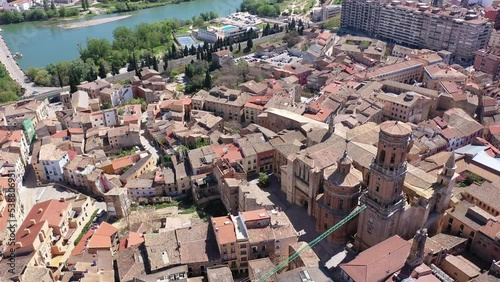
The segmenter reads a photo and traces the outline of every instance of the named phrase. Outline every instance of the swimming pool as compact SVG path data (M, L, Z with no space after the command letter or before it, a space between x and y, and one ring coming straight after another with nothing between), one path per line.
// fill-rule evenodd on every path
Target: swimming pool
M227 26L225 26L221 28L223 31L226 31L234 28L236 26L229 25Z
M190 35L183 35L179 36L176 36L176 40L182 47L186 46L186 45L190 47L192 45L196 45L198 44L194 38Z

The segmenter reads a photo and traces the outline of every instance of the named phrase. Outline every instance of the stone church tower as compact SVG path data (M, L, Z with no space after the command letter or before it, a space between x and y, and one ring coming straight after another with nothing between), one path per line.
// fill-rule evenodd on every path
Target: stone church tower
M358 207L358 200L361 189L362 173L352 166L352 160L345 151L343 155L337 162L336 169L332 172L334 166L330 169L325 169L324 176L324 186L325 192L318 197L317 202L315 216L316 214L316 230L321 233L324 232L343 219L354 210ZM344 244L356 233L357 223L357 217L343 225L329 236L327 238L328 241L340 244Z
M373 246L397 234L401 218L405 208L406 202L403 190L404 181L407 170L407 166L406 157L410 147L410 140L412 135L412 131L409 125L396 121L386 121L380 127L379 140L377 154L370 166L370 171L367 190L360 198L361 204L365 204L367 208L360 214L354 246L357 250L361 251Z
M443 214L448 207L452 194L453 186L454 188L456 178L459 175L455 173L456 169L455 157L453 152L451 152L450 156L444 166L443 169L439 172L437 182L441 186L436 196L435 209L437 213Z

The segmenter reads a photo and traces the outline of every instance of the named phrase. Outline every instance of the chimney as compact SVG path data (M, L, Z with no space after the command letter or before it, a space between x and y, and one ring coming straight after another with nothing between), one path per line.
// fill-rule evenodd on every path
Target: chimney
M23 246L21 242L16 242L16 248L21 248Z
M59 202L65 202L65 198L60 198Z
M32 226L36 224L36 223L35 219L30 219L29 223L30 221L30 226Z
M41 208L39 208L38 213L44 212L43 211L43 209Z
M26 228L24 229L25 233L26 234L30 234L30 229Z

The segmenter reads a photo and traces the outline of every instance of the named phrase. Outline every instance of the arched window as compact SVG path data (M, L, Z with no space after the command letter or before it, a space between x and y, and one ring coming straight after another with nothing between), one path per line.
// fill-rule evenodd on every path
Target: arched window
M382 150L380 154L379 160L380 162L384 162L385 158L385 150Z

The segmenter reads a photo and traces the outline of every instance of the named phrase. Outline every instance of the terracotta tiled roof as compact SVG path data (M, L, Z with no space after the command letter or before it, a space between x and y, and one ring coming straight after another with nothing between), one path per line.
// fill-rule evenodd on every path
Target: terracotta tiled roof
M93 235L94 231L94 230L90 229L92 230L88 230L78 243L73 250L71 254L73 256L80 254L85 251L86 243L87 245L87 240Z
M270 217L268 213L265 209L261 209L259 210L258 210L242 212L243 217L245 220L245 222L249 221L253 221L266 219L270 219Z
M411 243L396 235L360 253L356 258L348 263L342 264L340 266L343 271L347 273L352 280L358 282L383 281L389 276L398 271L403 267L411 249Z
M119 250L123 250L124 249L129 248L132 246L140 245L140 244L144 243L144 239L140 233L130 231L127 237L122 239L121 239L120 243Z
M59 131L51 135L53 136L50 137L55 138L61 138L68 137L69 135L68 130L61 130L63 131Z
M216 231L215 236L216 234L217 241L219 245L225 244L232 243L236 242L236 237L235 228L233 223L230 217L226 216L224 217L215 217L211 219L214 227Z
M102 235L110 237L114 235L117 231L118 233L118 228L117 228L110 224L106 222L102 222L99 227L94 234L95 235Z

